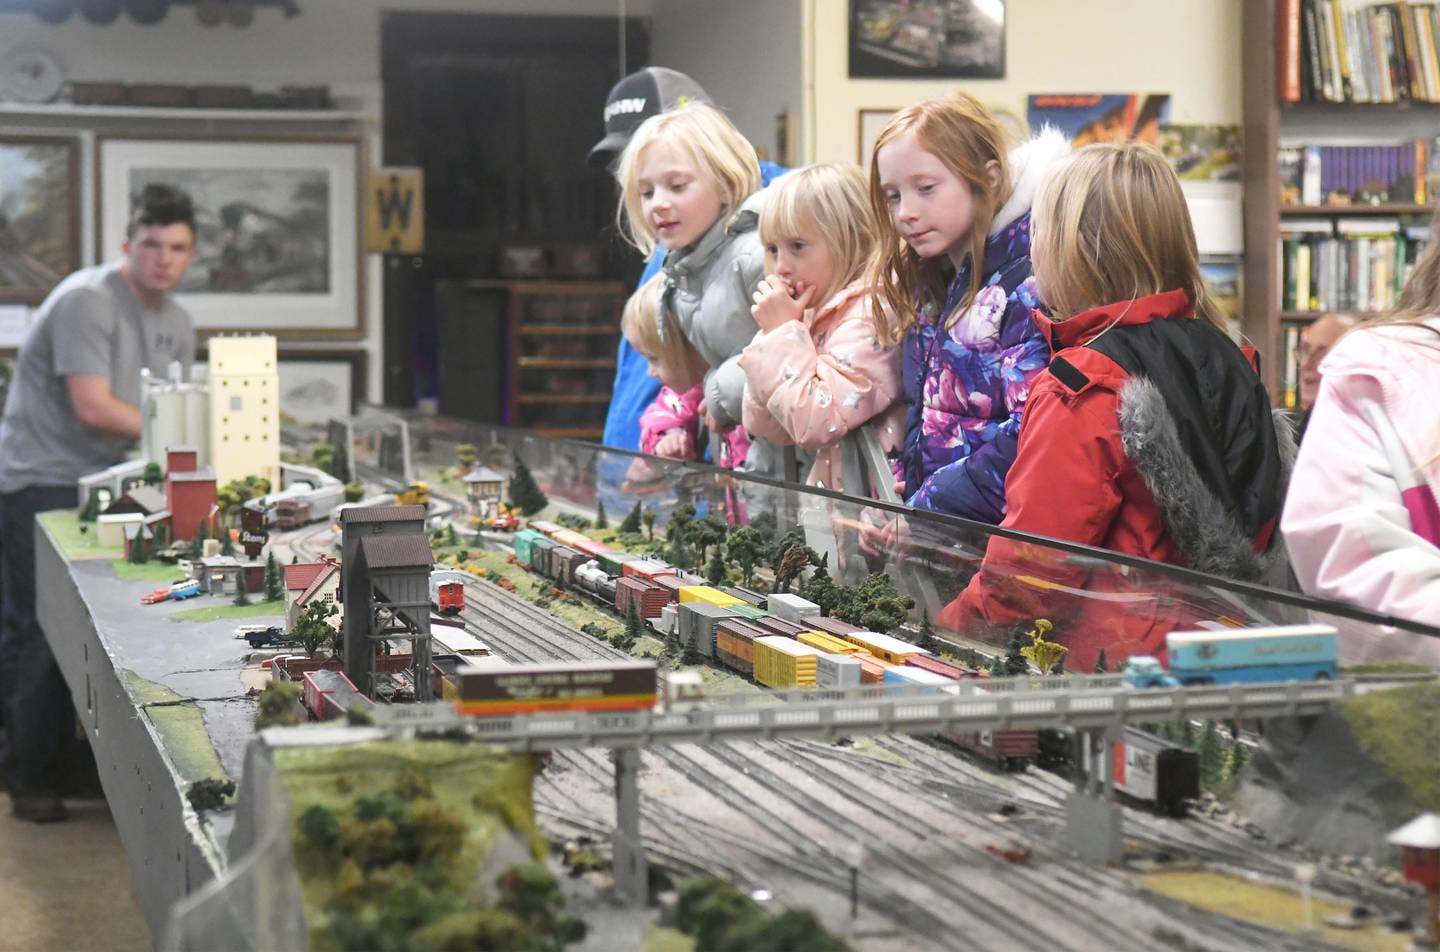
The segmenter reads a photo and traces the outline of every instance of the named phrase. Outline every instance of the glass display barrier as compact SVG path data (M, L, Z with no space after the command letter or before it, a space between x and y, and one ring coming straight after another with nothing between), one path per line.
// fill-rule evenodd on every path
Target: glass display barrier
M1065 668L1076 673L1094 671L1102 649L1109 665L1131 655L1164 655L1165 635L1171 631L1304 624L1331 624L1339 631L1341 664L1412 660L1440 668L1440 630L1346 605L1056 540L1001 529L981 523L695 463L674 461L442 417L374 411L360 418L379 428L403 418L409 427L412 472L394 477L422 480L455 463L456 446L475 444L479 460L507 472L515 455L523 459L555 506L592 519L600 502L617 523L638 502L653 513L659 531L681 503L693 505L697 519L714 512L730 527L755 524L781 533L798 524L835 581L854 585L875 571L886 573L913 602L911 623L929 619L937 634L963 648L1005 649L1017 627L1030 630L1042 617L1053 625L1048 638L1069 648ZM356 435L356 462L381 463L371 449L380 442ZM1065 487L1056 487L1055 506L1066 505Z

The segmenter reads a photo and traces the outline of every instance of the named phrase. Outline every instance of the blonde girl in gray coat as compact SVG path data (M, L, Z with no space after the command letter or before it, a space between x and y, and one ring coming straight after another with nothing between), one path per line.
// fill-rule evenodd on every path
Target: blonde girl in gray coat
M683 333L709 367L704 376L702 411L711 433L726 432L741 422L745 377L737 359L759 329L750 311L751 297L764 275L764 254L758 235L758 221L763 202L757 156L753 147L721 112L707 104L692 102L646 120L633 135L615 168L622 195L616 218L623 235L648 257L661 245L667 250L662 271L657 330L664 337L667 311ZM774 451L753 441L744 468L771 472Z

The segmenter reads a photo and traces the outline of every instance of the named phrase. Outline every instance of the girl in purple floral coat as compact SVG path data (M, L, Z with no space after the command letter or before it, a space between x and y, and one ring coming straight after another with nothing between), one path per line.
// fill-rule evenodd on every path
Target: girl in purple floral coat
M911 506L996 524L1005 516L1005 477L1015 457L1022 416L1031 381L1048 364L1049 350L1030 314L1038 306L1030 264L1030 204L1047 168L1071 150L1062 135L1050 129L1007 155L1002 129L988 108L964 93L911 106L894 116L877 137L871 165L871 199L883 231L870 277L880 291L877 300L903 317L903 381L908 410L900 493Z

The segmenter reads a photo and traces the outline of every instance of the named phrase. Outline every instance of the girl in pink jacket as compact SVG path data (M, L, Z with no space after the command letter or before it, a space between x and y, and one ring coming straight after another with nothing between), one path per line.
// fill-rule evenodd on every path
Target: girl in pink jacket
M682 460L694 460L699 456L696 438L702 415L700 408L703 401L702 381L708 364L680 332L674 318L667 313L665 317L666 333L661 337L657 317L661 279L658 275L633 292L622 313L621 332L633 348L648 360L651 375L658 377L662 385L660 394L640 418L640 450L647 454ZM746 458L749 442L742 427L735 427L726 432L721 443L721 459L716 463L725 468L733 468Z
M862 278L873 240L866 183L858 166L823 164L799 169L777 180L758 224L770 272L755 292L752 312L761 330L741 355L740 364L746 376L742 418L747 432L778 445L794 445L817 454L806 483L834 490L842 490L842 439L866 423L874 427L883 450L893 460L904 438L904 407L901 401L901 356L890 321L877 318L875 299ZM888 482L894 473L875 474Z
M1440 406L1440 241L1426 250L1404 290L1398 313L1364 324L1343 336L1320 365L1321 384L1289 486L1281 527L1296 576L1306 593L1344 601L1375 611L1440 629ZM1404 658L1440 666L1440 639L1397 629L1347 623L1342 625L1341 656L1347 662Z

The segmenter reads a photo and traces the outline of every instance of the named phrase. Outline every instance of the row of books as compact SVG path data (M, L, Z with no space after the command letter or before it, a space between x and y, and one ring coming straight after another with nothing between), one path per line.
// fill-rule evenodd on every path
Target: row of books
M1424 205L1429 193L1429 163L1433 156L1432 144L1424 139L1400 144L1385 145L1285 146L1278 150L1280 205L1338 205L1398 203Z
M1403 224L1398 218L1354 218L1335 221L1328 219L1288 219L1282 222L1279 253L1280 289L1279 307L1283 311L1384 311L1395 307L1404 284L1429 236L1426 224Z
M1377 3L1364 0L1279 0L1279 84L1283 102L1315 101L1389 103L1412 101L1440 102L1440 13L1434 0L1415 0Z

